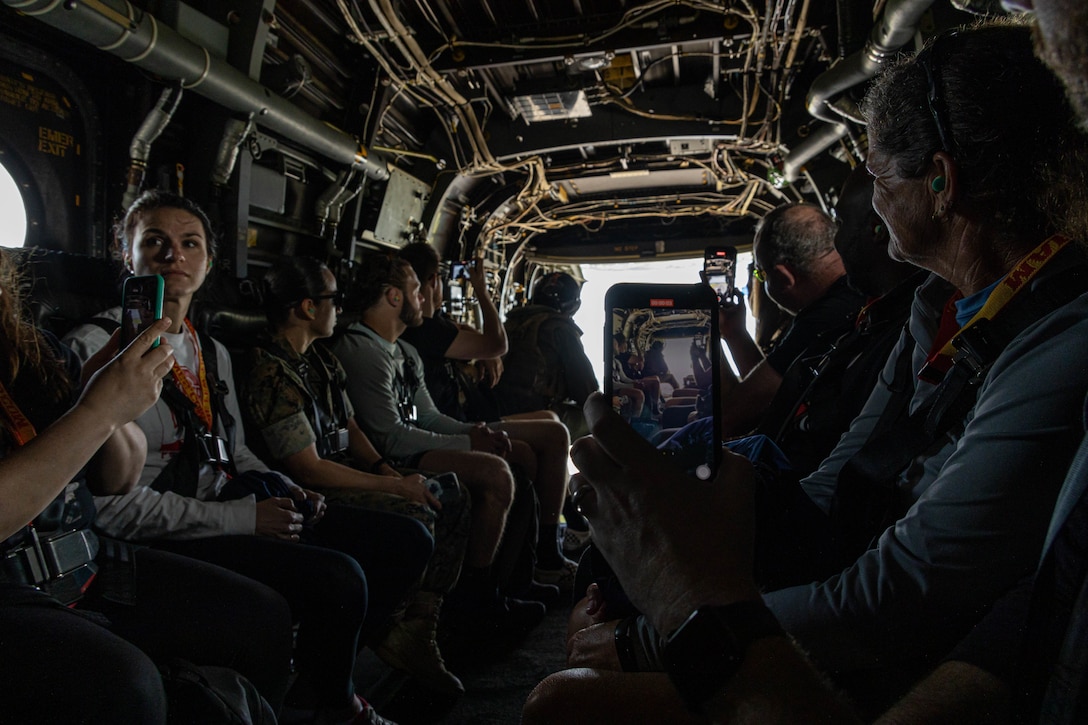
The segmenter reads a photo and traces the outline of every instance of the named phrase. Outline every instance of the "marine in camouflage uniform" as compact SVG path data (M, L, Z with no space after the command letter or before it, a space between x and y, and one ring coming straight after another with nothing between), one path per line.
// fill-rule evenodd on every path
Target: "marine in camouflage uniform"
M365 462L354 460L347 449L346 424L355 413L344 390L347 374L334 355L319 344L314 344L303 354L296 353L284 338L277 336L269 343L250 352L241 398L246 428L260 433L253 441L256 452L272 465L282 466L283 460L315 444L320 457L360 470L366 470ZM471 504L468 491L458 483L456 495L443 497L442 511L437 512L432 507L389 492L357 488L323 487L315 480L309 487L322 493L330 505L355 506L408 516L422 522L435 538L435 550L417 589L409 593L396 616L403 620L435 618L443 595L451 590L458 580L469 534ZM382 459L373 464L377 467L386 462Z

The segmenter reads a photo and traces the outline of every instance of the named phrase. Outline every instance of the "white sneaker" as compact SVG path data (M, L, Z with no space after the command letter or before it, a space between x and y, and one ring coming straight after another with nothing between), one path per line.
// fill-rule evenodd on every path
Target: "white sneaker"
M590 541L591 535L590 531L578 531L566 526L562 540L562 548L565 555L575 557L583 551Z
M569 559L564 558L560 567L556 569L545 569L537 567L534 572L534 580L540 583L557 586L563 595L570 595L573 590L578 567L577 563Z

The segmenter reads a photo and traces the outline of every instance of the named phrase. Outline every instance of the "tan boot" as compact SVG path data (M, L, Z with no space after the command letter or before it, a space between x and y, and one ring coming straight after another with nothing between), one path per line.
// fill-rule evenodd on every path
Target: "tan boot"
M380 659L392 668L408 673L429 689L442 694L456 695L464 692L464 687L460 679L447 670L436 640L436 634L441 597L429 592L420 592L401 621L394 625L381 643L374 651Z

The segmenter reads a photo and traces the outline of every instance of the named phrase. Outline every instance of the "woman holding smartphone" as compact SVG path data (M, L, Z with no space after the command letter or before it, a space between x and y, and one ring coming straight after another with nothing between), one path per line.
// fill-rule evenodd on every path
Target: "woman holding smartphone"
M165 722L166 697L154 659L178 656L202 665L228 665L246 676L272 705L278 708L286 688L290 655L289 612L285 601L271 589L228 571L164 552L143 548L132 552L134 567L127 575L129 601L121 606L105 595L107 558L96 554L98 539L90 530L95 508L85 482L89 460L104 474L135 478L145 455L144 437L131 421L154 403L174 357L170 346L150 347L169 321L159 321L98 372L77 400L79 371L75 358L52 338L22 320L17 284L6 256L0 255L0 540L0 679L15 686L0 687L0 713L6 722ZM57 560L46 565L41 541L56 541ZM83 543L83 548L61 544L61 540Z
M187 317L192 299L202 286L214 260L214 241L209 220L192 201L165 192L149 191L133 202L118 230L125 262L136 275L160 274L164 280L164 315L174 321L162 337L173 348L176 360L156 405L136 420L148 440L148 455L138 484L130 491L99 489L97 527L119 538L138 541L223 566L270 585L286 598L300 626L295 661L301 674L286 699L293 707L316 710L319 717L332 721L373 713L355 693L351 677L360 638L383 625L410 586L421 576L434 544L424 526L408 518L357 509L341 509L326 514L323 497L284 480L290 495L216 501L228 478L276 476L245 445L228 355L222 345L198 333ZM78 352L85 358L107 342L104 329L88 324L70 336ZM389 548L402 552L394 567L378 553ZM119 308L98 316L117 319Z

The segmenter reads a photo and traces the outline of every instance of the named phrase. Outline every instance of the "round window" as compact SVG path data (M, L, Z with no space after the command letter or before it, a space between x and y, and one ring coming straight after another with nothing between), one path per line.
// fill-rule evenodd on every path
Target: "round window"
M0 246L7 247L22 247L25 243L27 228L27 212L22 196L14 179L0 161Z

